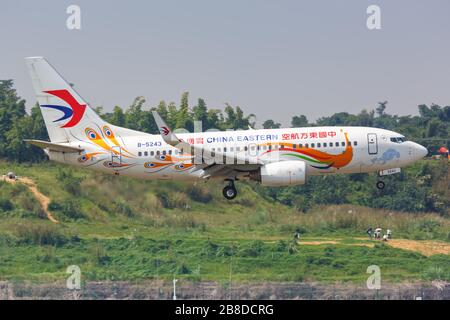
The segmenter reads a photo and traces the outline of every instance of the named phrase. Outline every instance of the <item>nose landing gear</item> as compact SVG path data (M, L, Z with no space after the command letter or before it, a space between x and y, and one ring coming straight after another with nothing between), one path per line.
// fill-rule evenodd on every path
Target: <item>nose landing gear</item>
M229 180L229 184L223 188L223 195L227 200L231 200L235 198L237 195L237 190L234 185L234 181L233 180Z

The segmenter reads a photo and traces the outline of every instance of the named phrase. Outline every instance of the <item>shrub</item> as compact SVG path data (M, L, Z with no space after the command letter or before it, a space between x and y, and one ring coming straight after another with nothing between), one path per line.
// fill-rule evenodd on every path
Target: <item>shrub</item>
M13 210L14 207L12 202L8 199L4 198L0 198L0 211L8 212L12 210Z
M440 267L434 266L432 266L430 267L424 271L423 276L424 279L429 280L441 280L444 278L445 274L444 270Z
M262 253L264 249L264 244L262 241L258 240L254 241L251 242L251 243L246 246L245 246L240 250L239 255L244 256L256 257L262 254Z
M159 191L158 190L157 195L161 202L164 208L171 209L179 208L182 209L190 209L189 200L189 199L185 194L178 192L173 192L169 194L168 192L164 191Z
M128 217L133 217L134 215L133 211L131 208L125 201L121 200L118 200L114 202L114 205L115 211L119 213Z
M56 176L58 180L62 184L64 189L68 192L74 195L80 195L81 193L81 182L82 182L84 178L74 176L72 170L67 170L59 169Z
M51 211L59 212L63 214L65 217L76 220L81 219L85 217L81 210L79 203L76 200L68 199L61 203L60 203L53 201L49 204L48 209Z
M15 227L15 233L21 242L28 244L41 245L48 245L61 246L68 242L68 239L60 232L56 226L48 224L20 224Z
M211 201L213 197L212 196L208 189L196 185L192 185L188 188L187 193L189 197L189 198L195 201L203 203L207 203Z

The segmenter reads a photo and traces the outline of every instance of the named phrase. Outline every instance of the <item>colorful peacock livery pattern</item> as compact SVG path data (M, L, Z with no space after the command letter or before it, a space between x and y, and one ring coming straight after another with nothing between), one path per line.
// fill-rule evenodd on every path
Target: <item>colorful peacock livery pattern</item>
M352 161L353 157L353 149L349 140L347 133L344 133L345 138L345 142L346 148L342 153L338 154L331 154L311 148L304 146L300 148L298 144L286 143L281 143L282 147L277 150L273 149L269 150L264 153L265 154L272 152L280 152L280 155L284 157L291 157L301 159L305 161L311 165L309 166L319 169L325 169L334 168L338 169L343 167L347 165ZM272 145L272 143L267 143L266 145Z
M113 154L119 156L131 159L136 157L122 145L119 142L112 130L108 126L104 126L98 131L89 127L85 128L84 132L89 142L90 142L101 149L100 151L83 154L77 159L79 163L91 166L103 161L105 167L114 169L114 170L131 168L137 164L135 163L127 163L112 161L110 156ZM100 154L105 156L101 156L97 158ZM105 157L108 159L105 162Z
M192 156L187 154L180 155L180 157L175 157L171 155L165 154L167 155L156 155L156 160L158 161L145 162L144 165L145 168L148 169L147 173L152 173L160 171L169 167L178 172L185 171L193 167L194 165L192 161Z

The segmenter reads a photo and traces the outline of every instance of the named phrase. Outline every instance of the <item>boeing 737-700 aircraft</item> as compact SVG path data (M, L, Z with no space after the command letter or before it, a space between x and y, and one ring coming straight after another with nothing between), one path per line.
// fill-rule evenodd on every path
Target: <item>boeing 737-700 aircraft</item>
M216 179L226 182L223 192L224 198L233 199L238 194L234 184L239 179L255 180L265 186L283 186L304 184L307 178L314 175L378 172L388 174L399 172L401 168L423 158L427 153L427 149L417 143L406 141L404 136L395 132L371 127L318 127L298 128L182 133L173 132L157 113L152 112L161 134L153 135L116 126L103 121L43 57L31 57L26 59L39 105L47 128L50 141L32 140L27 141L44 149L50 160L113 174L145 179L176 180L203 180ZM385 183L379 180L376 187L383 188Z

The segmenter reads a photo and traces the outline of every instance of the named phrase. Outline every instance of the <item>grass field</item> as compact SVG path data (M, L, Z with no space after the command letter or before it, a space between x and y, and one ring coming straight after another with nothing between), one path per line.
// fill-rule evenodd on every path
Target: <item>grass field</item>
M415 250L407 250L365 238L367 226L391 228L395 238L411 239L420 245L424 241L445 246L450 243L450 219L434 214L415 214L385 211L350 205L323 206L315 207L306 213L261 197L255 192L252 184L243 183L239 185L240 196L232 202L222 200L221 187L212 183L194 185L185 183L140 181L98 174L49 163L31 166L2 162L0 172L12 170L33 180L40 192L51 199L49 210L59 223L49 222L39 203L26 185L0 182L0 280L29 280L43 282L65 279L67 265L80 265L84 280L116 280L169 279L175 276L192 280L239 281L311 281L334 282L339 281L366 282L368 265L380 265L383 280L388 282L434 280L450 280L450 255L445 253L428 254ZM296 229L300 229L302 237L299 245L292 240Z

